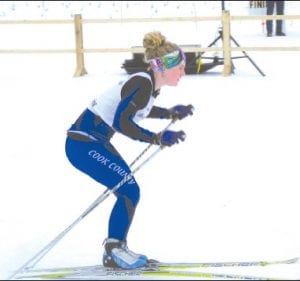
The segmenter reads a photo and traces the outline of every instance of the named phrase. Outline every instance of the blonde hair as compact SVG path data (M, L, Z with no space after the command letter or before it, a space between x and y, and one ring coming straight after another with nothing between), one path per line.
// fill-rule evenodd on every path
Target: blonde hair
M145 56L146 60L149 60L154 58L163 56L174 51L179 49L179 47L177 44L167 41L165 36L160 33L159 31L153 31L155 32L150 32L144 35L143 44L144 49L145 47Z

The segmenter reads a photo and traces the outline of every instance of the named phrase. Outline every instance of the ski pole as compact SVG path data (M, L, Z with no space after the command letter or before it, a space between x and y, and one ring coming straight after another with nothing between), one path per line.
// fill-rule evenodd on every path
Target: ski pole
M76 225L90 213L102 202L112 193L118 189L125 183L139 170L151 159L160 151L165 147L160 145L158 149L157 149L147 158L129 174L125 176L122 180L111 189L106 189L87 209L71 224L51 241L41 250L34 256L12 274L8 279L9 280L11 279L19 273L26 271L34 267L53 247ZM139 160L144 153L151 147L149 146L132 162L131 166ZM170 125L175 121L172 121L164 130L170 127Z
M129 166L130 167L131 167L147 152L153 144L150 143L136 158ZM172 119L172 121L164 128L162 132L163 132L170 128L171 125L175 123L177 119Z
M11 275L8 279L12 279L15 275L19 273L32 268L51 250L67 233L93 210L102 202L112 193L116 191L119 188L126 182L139 170L152 158L160 151L165 147L161 146L155 151L145 160L129 174L123 178L120 182L111 189L108 189L103 192L85 211L70 225L55 238L49 243L39 252Z

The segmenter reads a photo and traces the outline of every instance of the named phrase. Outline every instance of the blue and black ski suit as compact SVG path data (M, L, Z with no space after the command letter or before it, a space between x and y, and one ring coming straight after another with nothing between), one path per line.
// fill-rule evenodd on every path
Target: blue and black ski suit
M111 189L121 181L126 175L131 173L130 168L115 148L110 141L116 131L133 139L149 143L155 143L156 134L137 125L138 121L146 117L171 119L169 110L164 108L153 106L154 101L159 94L159 90L155 91L153 71L136 73L130 76L124 81L122 81L96 99L87 107L68 131L65 148L67 157L72 165L98 182ZM140 196L140 189L134 177L132 177L115 192L117 199L110 215L108 233L108 238L114 238L120 240L126 240L127 234L135 212Z

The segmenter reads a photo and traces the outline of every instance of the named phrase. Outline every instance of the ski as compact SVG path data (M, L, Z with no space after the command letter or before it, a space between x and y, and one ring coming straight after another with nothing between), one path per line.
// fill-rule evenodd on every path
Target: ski
M231 262L213 262L179 263L171 263L154 261L149 263L148 266L143 268L130 270L106 268L101 265L74 267L55 268L31 270L18 275L17 279L21 280L36 279L57 279L61 280L66 279L74 279L89 280L105 278L130 277L138 278L149 277L166 277L181 278L185 277L196 278L206 278L211 279L216 278L220 278L248 280L250 279L255 280L265 280L267 279L254 276L237 275L233 274L213 273L189 271L182 271L182 270L202 268L227 267L239 267L262 266L292 264L299 263L300 259L298 257L292 259L269 261L255 261L241 262L237 261Z
M159 279L163 278L182 279L186 278L201 279L214 279L259 280L277 280L273 278L270 278L246 275L222 273L202 272L191 271L169 270L160 269L160 268L149 267L131 270L117 269L112 269L106 268L100 265L95 266L90 266L69 268L47 269L41 269L28 272L16 277L16 280L99 280L120 279L122 280L127 279L131 280L136 279L144 279L155 278Z
M195 268L216 267L239 267L260 266L267 266L281 264L293 264L298 263L300 262L300 258L299 257L295 257L295 258L280 260L268 261L247 261L219 262L207 262L185 263L173 263L157 262L149 263L157 266L162 267L165 269L169 268L172 269L177 269L182 268L180 269L189 268Z

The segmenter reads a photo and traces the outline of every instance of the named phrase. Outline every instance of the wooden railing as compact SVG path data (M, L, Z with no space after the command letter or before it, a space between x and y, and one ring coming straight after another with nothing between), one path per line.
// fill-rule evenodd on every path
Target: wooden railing
M285 47L281 46L275 47L231 47L231 38L230 27L231 21L238 20L272 20L276 19L291 20L300 20L300 15L278 15L242 16L230 16L230 12L224 9L221 16L195 17L175 17L153 18L139 18L105 19L82 19L80 14L75 15L73 20L0 20L0 25L3 24L73 24L75 28L75 49L0 49L0 54L11 53L76 53L76 68L74 76L76 77L81 76L87 73L84 62L84 53L104 53L137 52L144 52L144 48L131 48L84 48L83 35L83 31L82 24L89 24L97 23L106 24L117 23L152 22L182 22L187 21L191 22L206 21L221 21L222 25L222 47L183 47L183 51L188 52L223 52L224 62L223 75L226 76L230 75L232 67L231 52L240 51L244 52L249 51L300 51L300 46L291 46Z

